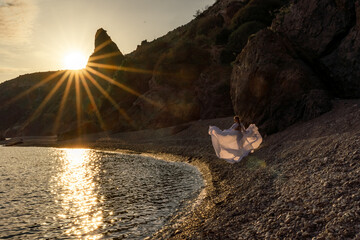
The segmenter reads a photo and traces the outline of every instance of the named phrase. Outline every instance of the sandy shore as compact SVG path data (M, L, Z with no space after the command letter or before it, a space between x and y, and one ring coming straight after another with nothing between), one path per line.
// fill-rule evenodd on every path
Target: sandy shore
M332 111L310 121L295 124L284 131L264 138L264 142L259 149L238 163L230 164L216 157L207 131L209 125L215 125L221 128L228 128L232 123L232 118L225 118L194 122L170 128L96 136L82 140L81 144L71 141L59 143L64 147L85 146L99 149L143 153L168 160L187 162L197 167L203 175L206 182L206 196L194 209L180 213L171 220L170 224L153 236L153 239L286 239L354 239L360 239L360 192L358 188L360 181L360 100L336 100Z

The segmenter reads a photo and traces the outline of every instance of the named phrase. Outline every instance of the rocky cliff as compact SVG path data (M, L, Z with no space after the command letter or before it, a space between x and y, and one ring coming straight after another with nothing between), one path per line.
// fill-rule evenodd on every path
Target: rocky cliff
M42 73L26 75L0 85L1 117L0 132L16 134L58 134L70 136L97 131L108 130L117 131L164 127L194 120L223 117L238 114L246 124L253 122L257 124L262 132L270 134L279 131L296 122L311 119L331 109L331 99L336 98L358 98L360 94L360 84L358 80L360 69L357 59L359 54L359 1L349 0L292 0L220 0L188 23L151 42L143 40L135 51L124 56L104 29L99 29L95 35L94 53L90 56L85 75L72 83L60 83L62 73L48 81L44 79L55 73ZM57 128L53 126L62 110L62 120ZM59 92L49 95L58 84ZM64 100L63 96L66 91L69 98ZM35 99L32 103L25 99Z
M115 43L111 39L107 32L102 27L96 31L95 37L94 52L89 58L88 62L87 67L91 67L97 70L106 75L111 76L115 73L116 69L115 69L110 66L120 66L125 58Z
M288 1L278 0L265 1L261 0L243 1L230 1L218 1L211 7L199 15L187 25L183 26L152 42L143 41L134 52L126 56L122 65L122 69L113 76L117 81L132 85L131 87L141 94L131 105L125 105L124 108L137 128L159 128L195 120L228 116L234 114L230 93L230 78L232 70L231 63L246 45L248 37L263 28L270 26L277 10ZM117 90L113 88L114 95L120 96L122 94L114 94Z
M246 123L254 122L259 125L263 132L272 133L283 129L297 121L310 119L329 110L331 106L331 98L360 98L360 85L358 79L360 66L357 61L360 53L359 48L359 42L356 37L359 30L359 1L345 0L341 1L323 0L318 1L310 0L290 1L292 2L281 10L272 23L271 28L262 30L249 40L247 45L237 58L233 70L231 80L231 93L235 112L243 117Z

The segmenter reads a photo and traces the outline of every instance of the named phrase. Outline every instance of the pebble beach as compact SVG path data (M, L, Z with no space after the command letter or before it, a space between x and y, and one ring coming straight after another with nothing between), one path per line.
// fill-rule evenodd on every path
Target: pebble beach
M196 166L201 172L205 182L205 187L200 197L194 200L194 204L177 213L164 228L152 236L151 239L354 239L360 238L360 192L358 188L360 181L360 100L334 100L332 111L312 120L298 123L281 132L264 137L261 147L238 163L232 164L217 158L211 144L210 137L207 132L209 124L225 129L232 125L232 117L198 121L162 129L120 133L87 138L79 145L75 140L57 143L42 144L47 146L70 147L80 146L112 151L145 154L170 161L182 161ZM31 145L31 141L23 144Z
M165 129L141 131L134 133L120 133L97 141L94 147L114 149L118 151L127 150L149 154L170 160L187 162L199 168L206 182L206 194L196 208L174 217L171 223L161 231L154 235L152 239L313 239L360 239L360 190L358 192L360 167L360 100L338 100L333 102L333 110L313 120L298 123L281 132L268 136L264 136L264 141L258 150L238 163L230 164L216 157L207 131L208 125L216 125L223 129L231 125L232 117L228 118L200 121Z

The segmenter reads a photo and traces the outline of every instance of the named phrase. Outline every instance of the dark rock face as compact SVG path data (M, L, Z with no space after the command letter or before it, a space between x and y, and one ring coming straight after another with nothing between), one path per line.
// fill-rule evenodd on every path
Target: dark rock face
M253 122L260 126L260 130L267 133L272 133L283 129L301 119L309 119L329 110L331 106L329 99L325 91L321 90L323 87L321 82L307 65L299 58L289 42L282 38L280 35L269 30L262 30L252 39L249 42L237 59L234 65L231 81L231 94L234 107L235 113L241 116L245 124Z
M317 116L330 109L330 98L335 97L356 98L360 97L360 65L358 61L360 57L360 42L359 38L360 28L360 1L348 0L333 1L329 0L294 0L287 8L281 10L276 19L274 19L270 30L261 31L252 39L238 56L233 70L231 84L231 94L235 112L244 117L245 123L254 122L260 125L260 129L268 133L276 132L301 119L306 120Z
M80 85L79 92L71 88L67 105L64 111L67 121L60 122L59 129L69 132L90 132L104 130L123 131L123 130L165 127L199 119L223 117L236 113L242 116L245 123L255 122L264 132L271 133L281 130L297 121L310 119L330 109L330 97L360 98L360 64L360 37L360 0L291 0L287 8L277 9L285 5L287 0L218 0L214 5L197 16L193 21L170 32L166 35L151 42L144 40L135 51L124 56L104 29L98 29L95 38L95 49L89 60L86 74L88 89ZM56 83L60 76L42 89L36 88L25 95L15 104L0 108L1 121L0 129L5 135L10 132L19 133L16 129L26 121ZM44 128L42 134L53 134L49 127L57 118L58 109L66 86L62 85L59 92L44 110L22 134L37 133L39 128ZM5 101L33 86L30 75L18 83L29 83L29 86L21 86L17 89L11 88L12 95L4 84L0 88L0 100ZM76 108L77 104L75 95L81 93L82 113L78 115L82 124L77 123ZM98 112L92 100L86 96L87 92L92 92ZM271 30L260 30L271 25ZM236 58L233 69L231 63ZM25 97L31 100L26 102Z
M325 0L316 1L312 0L304 0L300 1L294 1L287 14L280 16L273 23L271 28L280 33L288 38L296 49L299 54L311 64L313 68L317 68L318 74L323 76L323 81L332 94L338 97L356 98L360 96L360 84L358 80L360 75L360 66L357 60L360 56L360 42L357 37L359 32L359 1L351 0L341 0L339 1Z
M337 95L341 97L356 98L360 98L360 61L359 63L360 55L360 1L356 1L356 25L351 29L349 33L342 41L338 48L337 48L332 52L328 55L322 58L321 62L329 73L332 80L332 84L333 88Z
M231 68L213 64L207 68L189 65L185 62L168 65L166 67L171 69L179 74L169 76L165 75L161 76L154 75L150 83L150 90L137 99L129 110L131 117L139 128L157 128L175 125L199 119L215 118L221 116L228 116L233 113L232 104L230 98L230 91L229 80L231 72ZM200 73L199 69L204 69Z
M21 135L51 135L53 134L52 130L54 125L54 120L56 116L58 108L57 107L61 101L62 94L57 91L51 99L50 98L49 104L43 106L38 114L34 115L34 114L42 103L44 99L55 86L65 71L59 71L55 72L47 72L28 74L20 76L12 80L5 82L0 85L0 131L3 135L3 137L13 137ZM68 104L65 110L73 113L77 111L72 106L72 104ZM69 117L62 122L68 123Z
M272 23L272 29L289 38L296 48L300 49L306 54L312 56L319 56L330 50L331 46L336 42L338 38L347 33L353 24L354 10L354 0L341 0L337 1L329 0L298 0L292 2L289 8L289 12L283 16L282 20L280 16Z
M150 127L154 128L165 127L191 121L200 118L200 103L197 97L194 86L201 73L209 63L209 55L207 51L198 48L192 43L186 42L175 48L170 49L160 57L154 69L154 73L149 83L149 90L136 100L130 110L131 116L135 121L137 126L141 128Z
M200 104L200 115L201 119L207 119L228 116L233 113L233 108L230 95L230 86L229 81L232 71L231 67L218 65L212 65L201 73L198 79L195 84L195 92Z
M111 39L107 33L104 29L101 28L96 31L95 37L95 47L94 52L89 58L88 63L88 67L91 67L109 76L113 75L116 71L116 67L120 66L124 58L123 54L121 52L115 43Z
M193 91L166 87L158 87L158 88L150 90L143 95L134 102L133 106L129 111L138 129L147 128L158 128L175 125L177 124L191 121L195 119L199 119L199 112L200 108L199 103Z

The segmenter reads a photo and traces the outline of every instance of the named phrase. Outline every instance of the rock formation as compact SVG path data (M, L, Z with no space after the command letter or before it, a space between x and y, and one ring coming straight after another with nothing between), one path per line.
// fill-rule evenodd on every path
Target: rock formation
M325 67L329 74L330 83L334 92L340 97L351 98L360 98L360 62L359 64L360 54L360 2L356 1L355 7L353 6L352 10L356 9L356 19L352 20L351 24L346 28L347 34L339 37L336 41L339 45L333 48L328 55L322 57L320 61ZM353 17L353 14L349 15Z
M342 0L338 1L328 0L302 0L298 1L292 1L285 11L288 13L281 15L273 22L272 27L273 30L280 33L288 38L295 47L305 55L311 58L316 58L323 55L332 50L334 44L347 34L349 30L354 24L354 0Z
M312 1L314 0L303 0L294 2L289 8L289 12L284 15L282 20L274 22L272 26L275 31L280 33L291 41L297 50L305 58L318 69L319 73L324 76L324 82L336 96L343 97L360 97L360 85L358 79L360 75L360 65L355 62L360 53L359 48L360 43L356 36L359 30L359 1L349 0L334 1L330 0Z
M100 29L96 32L94 53L90 56L87 67L89 75L97 82L98 86L88 79L88 90L82 83L78 90L71 87L58 133L52 129L57 116L65 89L65 84L61 85L58 91L36 116L31 116L53 88L61 76L56 77L31 91L27 91L51 74L29 74L0 85L0 101L7 102L14 96L22 96L9 104L0 107L1 116L0 131L13 135L38 133L45 134L60 133L71 137L77 134L104 130L121 131L150 128L159 128L195 120L228 116L235 113L241 116L246 124L253 122L259 126L261 131L269 134L279 131L296 122L313 118L331 109L331 98L356 98L360 96L360 66L358 62L359 56L360 0L291 0L218 0L215 4L199 14L191 22L172 31L164 36L149 42L144 39L135 51L124 56L104 29ZM29 118L33 118L22 131L19 130ZM92 93L94 101L89 98L88 91ZM75 100L78 93L82 101ZM82 110L77 118L77 108Z
M310 0L292 1L287 7L282 9L278 15L273 21L270 29L261 31L249 40L248 44L238 56L233 70L231 82L231 93L235 112L244 118L247 123L254 122L258 124L263 132L272 133L283 129L295 122L302 119L309 119L329 110L331 97L341 97L356 98L360 97L360 84L358 80L360 73L360 66L357 60L360 56L359 43L356 37L359 30L359 1L345 0L340 1L322 0L318 1Z
M151 43L143 42L136 51L125 58L138 59L143 51L149 56L155 56L154 63L151 67L154 72L149 83L149 90L144 93L142 97L135 101L129 111L137 126L141 128L156 127L164 127L193 120L228 116L233 114L233 110L230 95L230 82L231 68L230 63L241 50L245 44L236 44L237 38L246 43L248 36L269 25L273 17L270 13L281 6L285 1L280 0L271 2L258 0L254 1L239 1L223 0L217 2L211 7L197 16L192 22L169 33L165 36ZM261 14L252 14L256 12L261 12ZM146 64L147 67L152 64Z
M268 133L276 132L285 128L300 119L308 119L326 111L330 110L331 105L326 93L323 89L322 83L305 63L300 59L291 45L278 34L266 29L261 31L253 38L249 42L237 59L234 65L231 84L231 94L233 98L234 109L242 118L244 122L248 124L254 121L258 125L260 125L262 130Z
M201 103L195 88L197 80L210 62L210 57L208 52L191 43L186 42L174 48L168 50L160 56L154 68L152 77L149 82L149 90L136 100L130 110L132 118L136 121L136 125L141 128L148 127L156 128L174 125L194 120L199 119L201 115Z
M120 66L124 58L123 54L121 52L115 43L111 39L107 32L102 28L97 30L95 37L95 46L93 54L89 58L88 62L87 67L92 67L101 72L111 77L115 72L116 68Z

